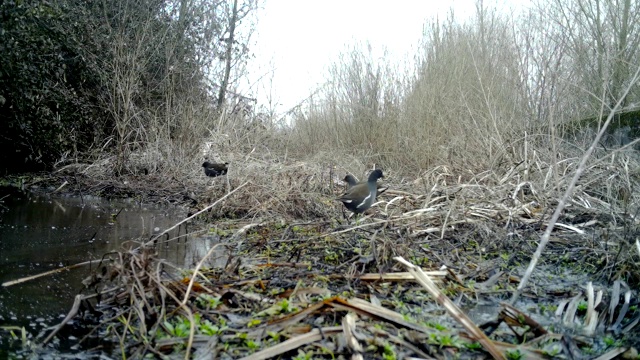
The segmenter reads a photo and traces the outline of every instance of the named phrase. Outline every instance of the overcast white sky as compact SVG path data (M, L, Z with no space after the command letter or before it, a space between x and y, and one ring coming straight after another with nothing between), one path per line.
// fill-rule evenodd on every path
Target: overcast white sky
M307 97L316 86L323 81L327 66L338 59L338 55L351 44L368 42L376 49L387 48L389 61L398 62L406 55L412 57L422 36L422 30L426 20L438 16L444 19L452 6L457 19L468 16L474 12L476 0L404 0L395 2L376 0L265 0L263 9L259 10L257 29L252 39L255 58L251 62L249 68L252 86L260 104L264 104L270 97L281 105L277 108L281 112L286 111ZM500 2L502 8L516 6L527 0L489 0L485 4Z

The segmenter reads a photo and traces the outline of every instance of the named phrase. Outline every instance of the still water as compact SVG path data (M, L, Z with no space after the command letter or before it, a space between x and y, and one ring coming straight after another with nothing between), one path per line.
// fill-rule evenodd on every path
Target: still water
M55 197L6 189L0 189L0 283L18 279L90 260L100 259L104 254L113 251L125 251L178 223L185 217L184 212L171 207L137 203L133 201L110 201L100 198L83 196ZM81 281L91 274L92 269L89 265L8 287L0 287L0 326L25 326L28 332L36 334L46 327L56 325L70 310L74 297L82 288ZM212 238L187 236L187 228L183 226L172 230L163 240L170 239L167 245L157 245L159 256L181 267L190 266L201 258L212 244ZM4 342L0 338L0 355Z

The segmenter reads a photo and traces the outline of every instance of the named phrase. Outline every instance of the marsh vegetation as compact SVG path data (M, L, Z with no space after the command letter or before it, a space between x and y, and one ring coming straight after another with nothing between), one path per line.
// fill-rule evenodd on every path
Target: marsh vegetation
M548 0L518 14L503 14L478 2L475 15L462 23L452 17L428 22L412 67L375 58L366 46L348 48L327 71L327 82L285 115L236 91L250 53L246 40L259 9L254 2L202 1L69 2L3 2L2 38L0 103L2 154L8 172L46 168L47 180L63 191L138 198L184 206L186 221L219 238L215 254L225 258L225 267L211 267L213 250L193 269L179 269L155 254L153 247L168 239L140 240L138 245L104 257L99 271L86 279L74 317L92 317L99 324L86 336L110 340L109 350L127 358L179 356L201 358L346 358L355 353L367 358L423 357L502 358L633 356L638 344L637 286L640 281L638 230L640 160L633 135L638 128L640 9L635 1ZM335 200L345 189L341 180L348 172L363 180L373 167L384 169L386 191L357 223L343 217L342 205ZM401 258L432 273L436 286L426 290ZM226 175L210 178L203 174L202 162L229 163ZM35 339L24 336L25 350L37 352L54 332ZM33 178L12 176L6 180L28 188ZM89 353L109 352L100 347L83 350Z

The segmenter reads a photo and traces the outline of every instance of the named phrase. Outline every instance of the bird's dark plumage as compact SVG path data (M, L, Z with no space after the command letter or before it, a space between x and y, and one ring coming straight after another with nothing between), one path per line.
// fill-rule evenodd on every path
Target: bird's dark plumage
M350 174L348 174L344 177L343 181L345 181L348 185L349 189L359 184L366 184L366 181L358 182L357 178ZM388 188L378 183L376 183L377 188L377 192L376 197L385 192Z
M203 166L205 175L210 177L214 177L227 174L228 168L228 164L226 161L224 164L218 163L213 163L205 162L201 165Z
M344 181L349 185L349 189L350 188L354 186L358 183L358 181L353 175L349 174L348 174L344 177L343 181Z
M370 173L367 182L357 183L349 188L346 193L337 199L342 202L347 209L357 214L364 212L376 201L377 191L377 180L384 177L381 169L377 169Z

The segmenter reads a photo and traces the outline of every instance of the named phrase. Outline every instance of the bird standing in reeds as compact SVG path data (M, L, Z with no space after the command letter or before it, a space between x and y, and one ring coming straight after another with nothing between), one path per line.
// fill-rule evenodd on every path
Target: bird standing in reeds
M381 169L376 169L369 174L368 181L359 183L355 182L342 196L337 199L342 202L347 209L357 214L362 213L371 207L371 205L375 203L378 191L377 180L384 177ZM350 176L345 177L345 181L350 182L346 179Z
M359 182L356 177L350 174L347 174L342 180L348 184L348 189L360 184L366 184L366 181ZM378 183L376 183L377 190L376 197L376 198L381 194L385 192L388 188Z
M228 170L228 162L222 163L213 163L205 162L201 165L203 166L205 175L211 177L216 177L218 176L227 174Z

